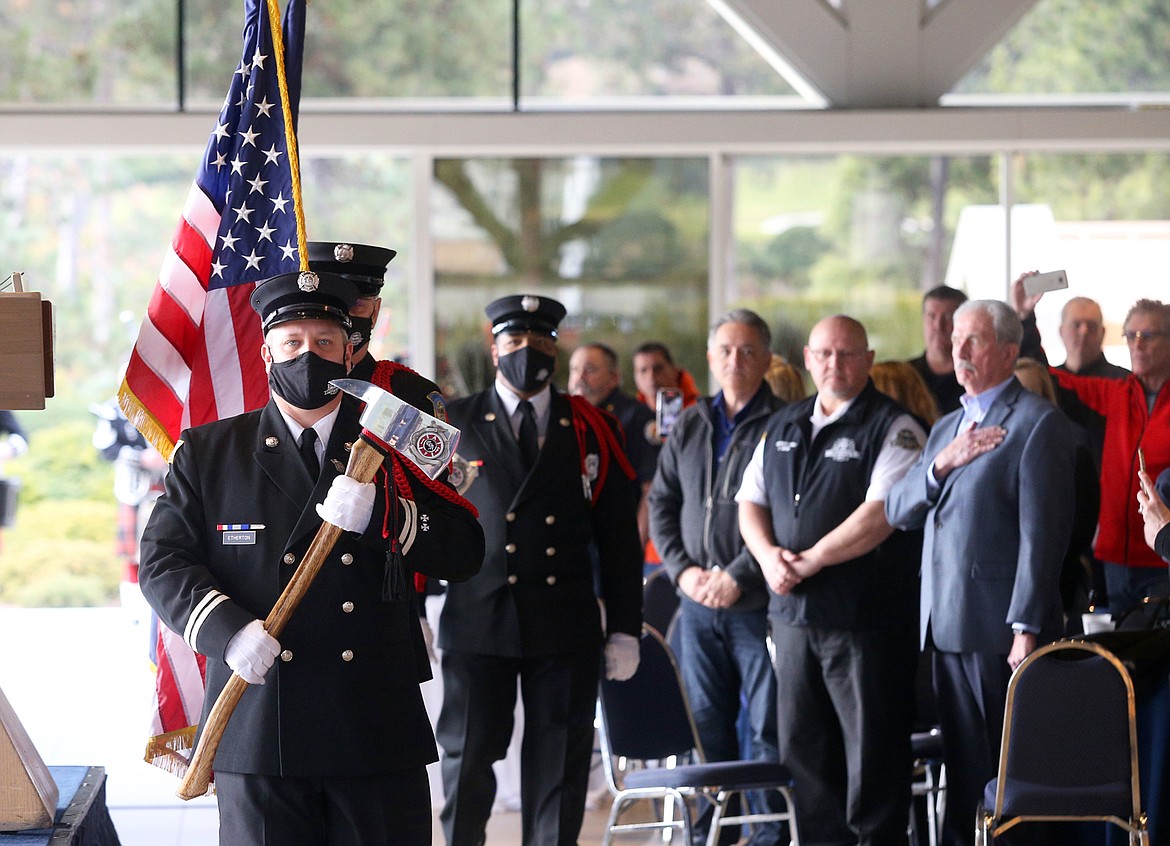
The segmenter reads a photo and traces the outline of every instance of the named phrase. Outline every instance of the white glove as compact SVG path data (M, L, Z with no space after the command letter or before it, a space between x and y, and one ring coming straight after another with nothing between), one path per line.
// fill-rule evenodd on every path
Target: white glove
M630 634L620 633L609 634L605 648L606 680L625 681L632 677L637 670L640 660L640 646L639 639Z
M434 647L434 634L432 629L428 622L424 617L419 618L426 649L429 659L432 664L438 664L439 660Z
M226 646L225 663L248 684L259 685L264 684L264 677L271 667L281 648L279 642L264 630L262 620L253 620L233 635Z
M324 502L316 506L317 513L324 520L346 531L359 533L364 532L370 521L375 500L376 489L374 483L361 483L349 476L339 475L333 480Z

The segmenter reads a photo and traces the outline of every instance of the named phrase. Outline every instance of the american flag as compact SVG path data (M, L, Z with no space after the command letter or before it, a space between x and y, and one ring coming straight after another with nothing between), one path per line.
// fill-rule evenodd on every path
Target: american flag
M244 0L243 54L184 206L119 391L119 401L128 418L168 459L183 429L262 407L268 400L267 380L259 353L262 328L249 300L257 281L300 268L298 218L294 194L295 135L287 135L269 7L276 8L277 0ZM145 760L181 775L187 766L183 752L191 747L204 698L204 658L192 652L180 637L160 626L155 711ZM299 97L304 34L304 0L289 0L283 20L284 60L291 125L295 126Z
M118 398L128 418L168 459L182 429L256 409L268 402L267 380L259 357L260 323L248 300L257 281L300 268L292 170L266 0L246 0L243 55L190 190L120 388ZM284 19L288 97L295 126L304 28L304 0L290 0Z

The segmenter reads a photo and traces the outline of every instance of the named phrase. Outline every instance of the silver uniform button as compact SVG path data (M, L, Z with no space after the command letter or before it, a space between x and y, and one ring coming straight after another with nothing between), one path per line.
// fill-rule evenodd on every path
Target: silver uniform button
M285 649L280 653L280 657L283 662L290 662L293 658L293 654L291 650Z
M517 584L518 580L518 576L514 574L510 574L507 578L507 582L511 585Z
M342 603L342 609L344 613L351 613L354 609L354 603L351 601L347 601Z
M352 564L353 560L352 554L348 553L344 553L341 557L341 563L344 565L348 565Z
M510 554L516 552L517 548L516 543L508 543L505 547L505 551Z
M547 557L553 557L556 553L556 548L551 546L546 548L545 553Z
M283 555L283 562L290 565L295 563L296 561L295 555L290 552Z
M493 412L489 412L484 415L484 420L488 422L492 422L496 420L496 414Z
M344 662L349 662L353 660L354 654L352 650L347 649L341 653L341 657Z
M546 577L546 583L550 586L555 585L557 580L555 575L550 575Z
M513 522L516 518L515 512L507 512L504 519L508 522Z
M270 448L274 448L279 445L279 439L273 436L270 436L265 439L265 445Z
M551 525L555 524L556 520L556 516L551 514L546 516L545 521L547 525Z

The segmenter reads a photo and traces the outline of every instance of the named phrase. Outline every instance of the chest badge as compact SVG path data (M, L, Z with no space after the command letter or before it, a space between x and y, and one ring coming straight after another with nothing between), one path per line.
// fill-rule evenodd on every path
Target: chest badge
M837 439L830 448L826 450L824 454L825 458L841 463L859 459L861 455L857 448L852 438L843 437Z

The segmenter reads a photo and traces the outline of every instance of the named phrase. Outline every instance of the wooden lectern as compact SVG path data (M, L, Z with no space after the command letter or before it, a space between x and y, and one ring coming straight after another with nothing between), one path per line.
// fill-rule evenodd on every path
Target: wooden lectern
M53 333L51 304L38 293L25 291L20 272L12 273L12 291L0 291L0 410L45 409L45 398L54 395L52 349ZM0 832L53 827L58 797L58 787L7 699L0 689Z
M0 291L0 410L40 410L45 408L45 398L54 396L52 303L41 298L40 293L25 291L20 272L13 272L13 291Z
M39 755L7 699L0 689L0 831L16 831L53 827L58 798L58 789L48 769Z

